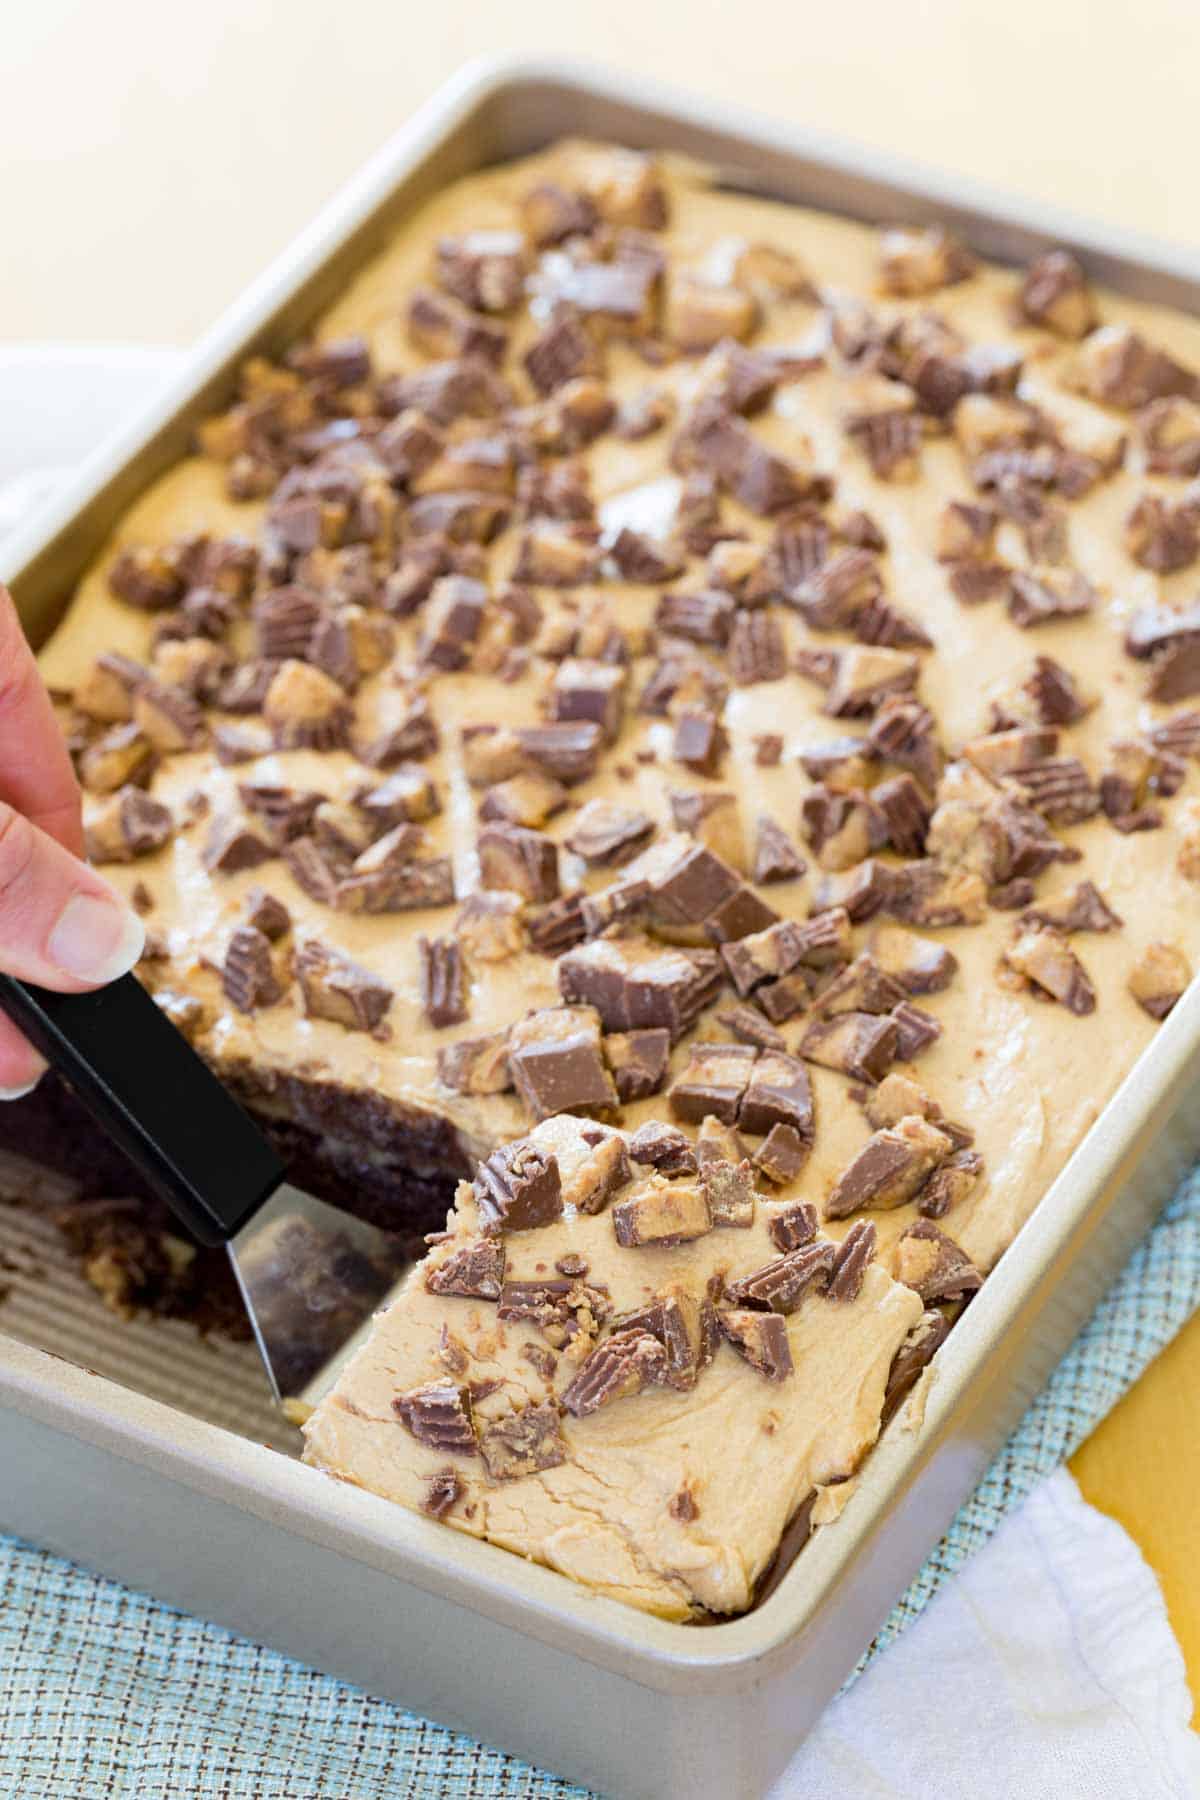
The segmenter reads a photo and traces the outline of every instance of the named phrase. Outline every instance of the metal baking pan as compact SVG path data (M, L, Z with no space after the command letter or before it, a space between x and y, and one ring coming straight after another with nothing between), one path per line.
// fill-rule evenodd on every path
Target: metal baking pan
M764 1605L705 1631L652 1619L353 1487L333 1482L259 1440L272 1430L254 1395L238 1413L210 1405L194 1346L152 1324L102 1333L92 1317L64 1349L54 1282L40 1306L26 1294L17 1337L0 1336L0 1525L607 1794L697 1800L761 1795L841 1682L1200 1144L1200 986L1193 985L1075 1153L936 1359L920 1423L900 1415L866 1463L859 1488L837 1527L818 1534ZM98 452L64 495L8 545L7 577L32 638L43 638L122 510L186 448L195 421L229 399L237 365L249 351L277 351L313 320L408 211L452 178L572 133L694 153L772 195L878 222L945 219L989 257L1018 262L1055 243L1074 247L1101 281L1130 294L1200 312L1200 257L1098 228L782 124L566 61L475 63L425 106L203 340L178 379L139 423ZM214 1351L212 1388L244 1364Z

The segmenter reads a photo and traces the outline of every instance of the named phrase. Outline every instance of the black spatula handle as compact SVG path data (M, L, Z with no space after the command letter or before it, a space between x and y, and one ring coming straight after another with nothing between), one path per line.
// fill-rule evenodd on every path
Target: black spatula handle
M284 1169L271 1146L134 977L129 974L96 991L77 995L51 992L0 974L0 1007L73 1090L80 1101L176 1215L202 1243L215 1247L229 1240L284 1178Z

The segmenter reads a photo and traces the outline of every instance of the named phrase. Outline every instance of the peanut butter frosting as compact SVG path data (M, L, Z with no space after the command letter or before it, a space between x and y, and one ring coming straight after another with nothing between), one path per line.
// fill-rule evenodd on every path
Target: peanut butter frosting
M266 1120L304 1104L382 1164L463 1174L447 1226L308 1424L309 1461L670 1619L746 1608L801 1503L828 1520L899 1390L925 1363L1189 982L1200 942L1200 610L1193 587L1200 527L1200 323L1094 289L1071 256L1050 252L1022 273L986 265L937 227L892 231L729 192L697 165L575 141L456 183L412 216L286 361L248 366L239 399L126 515L42 656L79 759L92 851L148 918L146 981L210 1062ZM514 1145L558 1187L548 1207L512 1161Z

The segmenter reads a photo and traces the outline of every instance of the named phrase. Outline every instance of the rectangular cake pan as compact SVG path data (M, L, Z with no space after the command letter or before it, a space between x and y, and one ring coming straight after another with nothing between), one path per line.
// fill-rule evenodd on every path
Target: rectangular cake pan
M177 1327L105 1325L98 1305L73 1335L63 1325L66 1283L51 1281L0 1337L0 1525L391 1699L612 1795L697 1800L761 1795L817 1717L1189 1162L1200 1152L1200 992L1194 983L1076 1152L937 1357L919 1421L912 1407L888 1428L839 1524L817 1535L767 1602L751 1614L706 1630L665 1623L589 1594L564 1578L312 1471L260 1440L284 1443L239 1355L197 1349ZM123 509L187 447L195 422L230 399L237 365L249 351L277 351L314 319L406 214L450 179L572 133L697 154L757 191L877 222L946 220L989 257L1017 263L1056 243L1076 248L1098 280L1132 295L1200 312L1200 256L1105 230L804 131L681 95L629 76L542 60L474 64L425 106L201 342L184 371L140 422L97 452L64 495L8 545L6 576L33 641L43 639ZM221 1398L235 1378L251 1396L241 1409Z

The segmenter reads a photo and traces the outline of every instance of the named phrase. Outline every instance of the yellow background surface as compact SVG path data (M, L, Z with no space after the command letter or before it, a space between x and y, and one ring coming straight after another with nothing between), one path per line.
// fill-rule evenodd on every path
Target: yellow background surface
M438 83L470 56L489 50L582 53L1038 196L1119 224L1194 243L1200 228L1196 202L1196 86L1200 17L1194 0L1018 0L863 0L845 7L764 0L510 0L500 4L425 0L209 0L185 7L168 0L44 0L22 7L0 4L0 339L187 343ZM1197 1695L1200 1687L1200 1319L1164 1354L1074 1461L1086 1496L1129 1528L1161 1578Z

